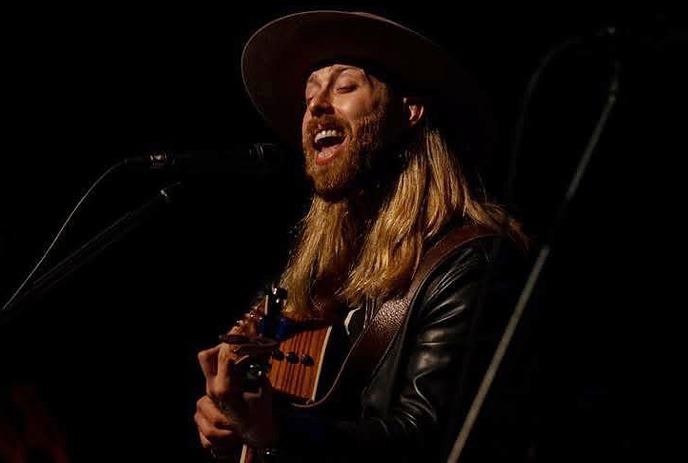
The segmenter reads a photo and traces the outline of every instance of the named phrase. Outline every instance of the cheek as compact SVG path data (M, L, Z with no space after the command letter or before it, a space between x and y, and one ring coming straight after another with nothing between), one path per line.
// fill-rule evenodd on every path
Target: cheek
M373 118L377 118L384 111L387 101L379 95L366 93L358 95L351 95L351 98L342 99L338 108L341 114L347 118L351 124L355 132L357 127Z
M305 133L308 121L308 117L307 114L303 114L305 115L302 118L302 124L301 126L302 134Z
M355 121L366 117L375 111L376 104L366 99L348 99L340 104L338 109L342 115L351 121Z
M301 130L301 139L302 147L307 150L307 139L308 135L307 130L309 120L310 120L306 114L302 119Z

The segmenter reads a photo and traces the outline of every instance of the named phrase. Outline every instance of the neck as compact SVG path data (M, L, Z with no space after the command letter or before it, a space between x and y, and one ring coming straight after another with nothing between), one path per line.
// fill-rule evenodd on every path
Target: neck
M382 207L394 190L397 181L404 166L401 161L402 157L393 152L389 151L374 154L377 159L385 159L384 163L379 162L375 165L369 166L367 173L360 178L360 185L349 193L343 200L354 224L370 225L378 216Z
M384 199L382 195L377 191L365 190L367 191L358 191L345 199L347 212L350 217L350 223L356 224L361 233L366 233L368 227L377 217L380 211L380 208Z

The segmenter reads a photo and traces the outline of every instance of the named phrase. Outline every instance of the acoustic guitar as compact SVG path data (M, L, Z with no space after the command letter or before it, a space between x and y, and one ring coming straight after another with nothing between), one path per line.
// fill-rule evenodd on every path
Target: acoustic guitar
M332 327L331 323L324 320L296 320L283 315L282 311L287 295L286 290L273 286L262 301L251 309L229 333L220 336L220 340L233 346L233 350L238 358L236 365L240 370L244 379L243 386L247 389L257 388L265 375L269 379L274 391L288 399L293 404L309 405L315 402L326 350ZM244 444L239 463L255 463L259 460L256 449Z

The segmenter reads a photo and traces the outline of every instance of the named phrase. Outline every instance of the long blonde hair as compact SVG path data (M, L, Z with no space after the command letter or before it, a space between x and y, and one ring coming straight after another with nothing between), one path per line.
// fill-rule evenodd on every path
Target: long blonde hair
M415 271L428 244L446 229L449 223L478 224L505 234L525 246L526 240L517 222L505 213L500 206L478 198L470 187L458 158L448 145L440 130L427 120L421 123L404 149L405 164L380 203L379 211L371 221L362 220L354 214L349 201L328 202L314 195L310 209L300 225L299 241L292 254L280 284L288 289L287 313L297 317L323 317L340 305L354 306L362 304L366 299L382 301L403 295Z

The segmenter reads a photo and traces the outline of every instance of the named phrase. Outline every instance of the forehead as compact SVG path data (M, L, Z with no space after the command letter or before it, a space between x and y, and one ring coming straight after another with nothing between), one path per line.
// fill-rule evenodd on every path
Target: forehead
M363 68L354 65L339 63L320 67L313 71L309 76L306 83L316 83L320 81L326 80L330 77L345 73L347 74L356 75L369 79L371 78L368 72Z

